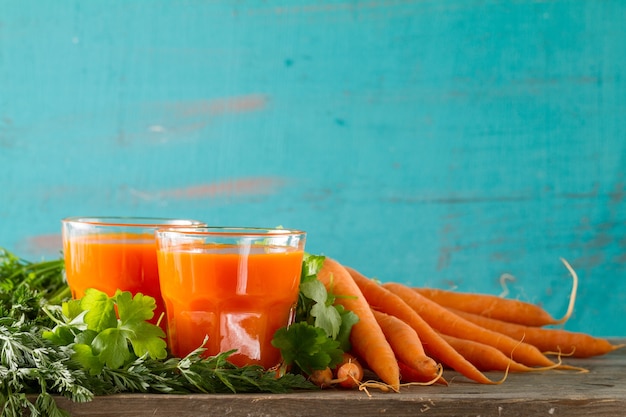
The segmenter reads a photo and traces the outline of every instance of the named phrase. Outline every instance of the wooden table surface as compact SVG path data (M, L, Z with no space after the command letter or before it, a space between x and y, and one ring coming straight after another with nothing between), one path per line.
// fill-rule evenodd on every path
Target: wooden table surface
M333 415L381 416L498 416L626 416L626 348L604 356L587 359L567 359L567 363L589 369L587 373L568 371L551 371L520 374L510 374L503 384L490 386L473 383L452 372L446 372L445 376L450 382L449 386L416 386L403 388L400 393L385 393L375 390L370 391L371 398L365 392L333 390L299 392L287 394L188 395L118 395L98 397L89 403L76 404L63 399L58 400L60 406L71 412L71 416L162 417L231 416L304 416L325 417ZM492 379L500 378L501 374L493 373Z

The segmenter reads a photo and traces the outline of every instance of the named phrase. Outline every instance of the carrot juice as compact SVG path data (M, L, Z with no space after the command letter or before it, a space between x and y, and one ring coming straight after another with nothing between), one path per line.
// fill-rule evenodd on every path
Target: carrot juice
M134 294L139 293L153 297L156 303L153 320L154 324L165 311L161 295L156 255L156 244L153 234L144 234L117 233L77 237L67 240L64 246L66 274L73 298L82 298L88 288L94 288L104 292L109 296L113 296L117 290L129 291Z
M297 247L263 244L187 243L171 246L162 243L157 232L159 247L157 252L161 289L167 312L169 348L174 355L183 357L204 344L208 356L235 349L229 360L236 365L258 364L267 369L280 362L280 352L270 344L276 330L292 322L298 295L303 255L303 239Z
M63 249L67 282L74 299L82 298L88 288L95 288L112 297L117 290L128 291L134 295L140 293L155 298L156 306L151 322L155 324L161 319L161 328L166 332L165 310L161 295L156 254L155 230L160 227L187 228L206 224L193 220L188 220L142 217L70 217L62 220Z

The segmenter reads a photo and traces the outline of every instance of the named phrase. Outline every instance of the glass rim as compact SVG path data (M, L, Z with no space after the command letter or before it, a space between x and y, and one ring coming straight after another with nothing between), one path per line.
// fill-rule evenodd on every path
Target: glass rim
M257 236L262 237L285 236L306 236L306 232L302 230L272 227L266 228L267 227L227 226L204 226L185 228L172 228L166 226L157 228L156 233L158 237L159 234L168 233L182 235L207 236Z
M61 219L62 224L68 223L86 225L103 226L124 227L153 228L166 227L170 228L187 227L192 228L198 226L205 226L207 223L193 219L176 218L158 217L133 216L72 216Z

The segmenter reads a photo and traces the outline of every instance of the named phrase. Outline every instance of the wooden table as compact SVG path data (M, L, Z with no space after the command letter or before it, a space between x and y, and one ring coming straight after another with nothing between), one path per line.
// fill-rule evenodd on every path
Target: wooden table
M483 417L522 416L626 416L626 347L605 356L588 359L568 359L566 363L587 368L589 373L581 373L570 371L551 371L520 374L510 374L504 384L491 386L472 383L452 372L444 374L450 382L450 386L404 387L400 393L383 393L372 389L370 398L365 392L332 390L299 392L288 394L187 395L118 395L98 397L89 403L76 404L63 399L58 400L60 406L71 412L72 416L110 417L177 417L216 416L303 416L320 417L353 415L358 416L479 416ZM495 380L502 375L495 373L490 376Z

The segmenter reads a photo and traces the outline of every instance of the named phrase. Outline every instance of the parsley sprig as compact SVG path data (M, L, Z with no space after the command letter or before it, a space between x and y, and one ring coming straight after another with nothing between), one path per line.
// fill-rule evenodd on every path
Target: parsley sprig
M341 361L343 353L350 350L349 336L352 326L358 321L358 317L353 312L345 310L341 304L334 304L337 296L326 288L316 277L323 264L325 257L320 255L305 254L302 268L299 298L297 306L295 324L279 329L274 336L272 344L281 350L283 359L282 374L291 367L291 372L303 372L308 375L313 371L335 366Z
M153 359L165 359L167 355L165 335L161 328L147 321L152 318L156 304L154 298L139 293L133 296L130 292L118 290L111 298L101 291L92 288L87 289L82 299L63 302L60 318L51 317L58 323L53 330L43 332L43 337L59 345L71 346L74 351L73 359L77 361L92 375L99 375L105 367L114 370L124 367L140 357L147 355Z

